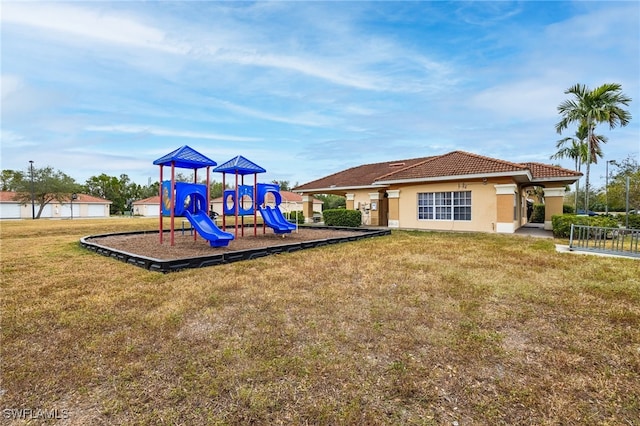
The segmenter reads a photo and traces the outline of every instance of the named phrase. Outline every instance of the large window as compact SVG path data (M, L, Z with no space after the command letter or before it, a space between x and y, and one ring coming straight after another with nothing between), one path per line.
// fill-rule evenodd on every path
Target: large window
M440 192L418 193L418 219L429 220L458 220L471 221L471 191L459 191L457 192Z

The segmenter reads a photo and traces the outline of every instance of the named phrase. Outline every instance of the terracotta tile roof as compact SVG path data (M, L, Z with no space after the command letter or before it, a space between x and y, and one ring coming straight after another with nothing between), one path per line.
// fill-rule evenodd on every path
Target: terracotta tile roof
M16 194L16 192L6 191L0 191L0 202L13 202Z
M578 178L581 174L564 168L538 163L515 163L462 151L454 151L443 155L363 165L351 168L296 187L296 191L337 188L349 188L365 186L371 186L377 183L383 184L386 182L412 180L446 178L456 176L506 174L525 176L530 174L533 181L540 180L571 178Z
M526 166L505 161L482 156L462 151L453 151L453 152L439 156L434 157L401 170L378 177L376 181L420 179L454 176L500 173L527 172Z
M281 197L283 201L292 202L296 202L301 203L302 201L302 195L293 192L287 191L280 191ZM218 197L210 201L215 202L221 203L223 201L223 197ZM320 202L321 201L315 198L314 198L312 199L316 202Z
M521 163L530 170L532 175L535 180L540 179L550 178L567 177L579 177L583 175L581 173L556 166L533 162L527 163Z
M299 186L293 190L300 190L322 188L368 186L372 185L376 179L391 172L403 169L435 157L422 157L410 159L400 160L369 164L354 167Z
M77 193L78 198L73 202L90 203L98 203L103 204L107 203L111 204L113 202L99 197L91 196L92 195ZM67 197L64 199L58 201L65 202L69 202L71 198Z
M298 203L302 202L302 196L299 194L287 191L279 191L282 199L283 201L292 202L298 202Z
M160 204L160 196L158 195L159 196L154 196L139 200L135 201L132 203L133 205L150 204Z
M279 191L281 195L283 201L301 203L302 201L302 195L293 192L287 191ZM315 198L315 197L311 197L314 202L321 202L321 201Z
M107 203L111 204L112 201L97 197L92 196L87 194L78 193L78 199L73 202L88 203L96 203L103 204ZM11 202L15 201L14 198L17 194L16 192L6 191L0 191L0 202ZM70 197L66 197L57 201L59 202L67 203L70 202Z

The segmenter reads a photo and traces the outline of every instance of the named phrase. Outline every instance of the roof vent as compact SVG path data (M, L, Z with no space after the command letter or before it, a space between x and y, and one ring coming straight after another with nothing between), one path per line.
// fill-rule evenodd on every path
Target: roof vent
M405 165L405 162L398 162L396 163L391 163L390 162L389 167L401 167Z

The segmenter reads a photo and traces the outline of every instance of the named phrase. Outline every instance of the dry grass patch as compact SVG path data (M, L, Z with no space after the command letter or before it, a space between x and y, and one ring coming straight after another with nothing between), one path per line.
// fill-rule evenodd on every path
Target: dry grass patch
M162 276L81 249L77 242L82 235L156 228L156 220L114 220L2 222L2 408L63 409L70 413L66 424L240 424L252 423L307 424L516 424L635 424L640 415L640 263L635 260L558 254L551 241L503 235L396 232L388 236Z

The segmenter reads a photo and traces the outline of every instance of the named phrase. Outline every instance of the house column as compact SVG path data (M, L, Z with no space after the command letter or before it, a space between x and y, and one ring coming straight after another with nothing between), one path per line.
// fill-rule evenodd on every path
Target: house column
M388 228L399 228L400 224L399 217L399 198L400 190L387 190L386 192L388 196Z
M346 196L346 204L345 208L348 210L354 210L354 206L355 194L351 193L347 193Z
M302 195L304 223L312 223L313 221L313 196L311 195Z
M545 205L545 209L544 230L553 230L552 221L552 216L557 215L563 215L563 208L565 192L565 187L559 188L543 188L544 193Z
M498 233L514 233L516 228L515 223L517 216L517 184L501 184L499 185L494 185L496 192L496 224L495 231Z
M370 205L370 226L380 226L380 213L379 215L380 209L380 193L376 192L372 193L369 193Z

